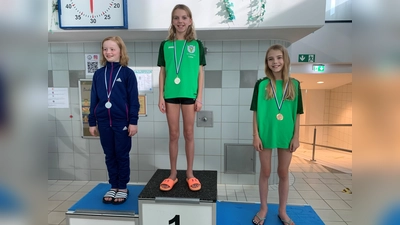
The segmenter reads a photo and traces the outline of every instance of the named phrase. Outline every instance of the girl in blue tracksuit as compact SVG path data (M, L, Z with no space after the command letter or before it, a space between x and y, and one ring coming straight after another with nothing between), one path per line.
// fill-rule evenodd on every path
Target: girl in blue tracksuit
M129 154L131 147L131 137L137 133L137 129L139 106L137 80L134 71L127 67L129 59L125 45L122 39L117 36L105 38L102 43L102 54L101 63L103 67L99 69L94 73L91 91L91 95L89 121L89 130L92 136L96 136L98 131L100 137L100 141L105 154L105 160L108 172L111 189L103 196L103 202L106 203L120 204L126 201L128 195L127 184L130 179L130 163Z

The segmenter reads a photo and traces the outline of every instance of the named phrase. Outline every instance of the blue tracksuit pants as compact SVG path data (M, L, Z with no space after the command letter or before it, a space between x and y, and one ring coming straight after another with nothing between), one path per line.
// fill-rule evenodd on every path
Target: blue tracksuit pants
M122 189L126 189L128 183L130 179L130 161L129 154L131 147L132 143L132 139L128 135L128 129L127 131L128 124L124 125L119 125L110 127L110 124L104 125L99 124L98 128L100 136L100 141L104 151L105 155L105 160L108 172L109 180L110 185L111 183L111 188Z

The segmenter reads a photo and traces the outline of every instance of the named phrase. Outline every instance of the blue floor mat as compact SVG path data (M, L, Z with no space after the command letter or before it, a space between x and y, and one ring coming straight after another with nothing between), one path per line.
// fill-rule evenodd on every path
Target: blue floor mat
M127 200L125 203L118 205L109 204L105 204L101 201L104 195L111 187L110 184L105 183L101 183L96 186L82 198L72 206L70 207L69 211L75 211L79 210L84 211L108 211L131 212L135 212L135 214L139 214L138 205L138 196L143 189L145 185L128 185L127 188L129 191L129 195Z
M106 192L110 189L110 185L105 183L100 183L76 203L70 207L69 211L104 211L111 212L109 211L122 212L134 212L135 214L139 214L138 205L138 196L144 188L144 185L128 185L129 195L127 202L121 205L105 204L102 202L102 198ZM217 225L251 225L251 222L256 212L258 212L260 205L259 203L231 202L220 201L216 201L216 219ZM322 221L310 205L288 205L287 210L289 217L294 221L296 225L324 225L323 221ZM282 225L282 224L278 217L278 204L268 204L269 210L267 217L264 224L269 225Z
M1 198L0 205L0 215L6 215L12 213L19 213L23 212L24 208L22 199L21 198L18 194L13 188L0 183L0 200Z
M217 225L251 225L253 217L258 211L260 207L259 203L226 202L225 202L217 201L217 213L216 211L217 219ZM287 212L289 216L294 222L297 225L324 225L323 222L312 208L311 206L307 205L287 205ZM265 221L264 222L265 225L282 225L283 223L279 220L278 215L278 204L268 204L268 213Z

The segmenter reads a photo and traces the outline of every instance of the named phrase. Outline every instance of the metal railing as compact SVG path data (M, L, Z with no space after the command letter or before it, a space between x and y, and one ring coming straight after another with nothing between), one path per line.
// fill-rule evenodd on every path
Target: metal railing
M324 145L316 144L316 127L319 126L328 126L326 127L335 126L343 126L345 127L352 126L352 124L308 124L306 125L299 125L302 126L314 126L313 143L306 142L300 141L300 143L307 144L309 144L313 146L312 153L312 157L311 161L315 161L315 148L316 146L321 147L329 148L342 151L348 152L352 152L352 150L351 149L339 148L337 147Z

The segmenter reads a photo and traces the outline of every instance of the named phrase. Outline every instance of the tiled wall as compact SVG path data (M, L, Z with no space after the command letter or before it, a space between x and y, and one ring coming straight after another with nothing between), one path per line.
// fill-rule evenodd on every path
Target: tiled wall
M320 124L352 124L352 85L351 83L329 90L303 90L303 100L305 113L302 117L301 125ZM352 150L352 126L316 126L316 143L323 145L341 148ZM300 141L309 143L313 143L314 133L314 126L300 126ZM311 149L314 146L307 144L302 144L300 148ZM316 146L316 149L334 150L332 148L328 148Z
M288 46L288 42L264 40L244 41L203 41L208 50L206 56L204 102L203 110L213 111L214 119L213 127L195 127L195 155L194 170L215 170L219 171L218 182L228 184L254 184L258 182L259 170L259 162L257 158L256 174L224 174L224 143L231 143L252 144L252 112L249 110L254 84L258 78L264 77L264 63L265 53L269 46L276 43ZM49 152L48 157L49 165L48 169L49 179L61 179L107 181L108 177L101 146L98 139L85 139L81 138L80 114L78 96L78 80L85 77L84 54L100 54L100 43L83 43L49 43L48 57L49 73L49 87L69 87L70 109L49 109ZM147 117L140 117L138 127L139 132L134 138L131 153L131 182L147 182L157 168L169 169L168 148L168 129L165 115L159 112L158 105L158 87L151 93L147 93ZM126 42L130 59L129 66L142 67L155 67L157 59L160 41L149 42ZM178 169L186 169L186 162L184 150L184 140L182 134L179 143Z
M324 113L326 105L325 104L325 100L326 90L314 89L303 89L302 92L303 106L304 114L300 116L300 141L305 143L301 143L301 148L306 149L313 149L313 145L311 145L314 141L314 133L316 130L316 143L320 145L322 141L322 137L323 131L327 128L324 126L314 126L312 125L327 124L324 120ZM316 146L316 149L322 149L322 147ZM312 143L310 144L304 144L306 143Z
M329 124L352 124L352 85L351 83L330 90L326 90L325 100L324 121ZM348 149L352 150L352 127L329 127L324 130L323 139L325 145Z

